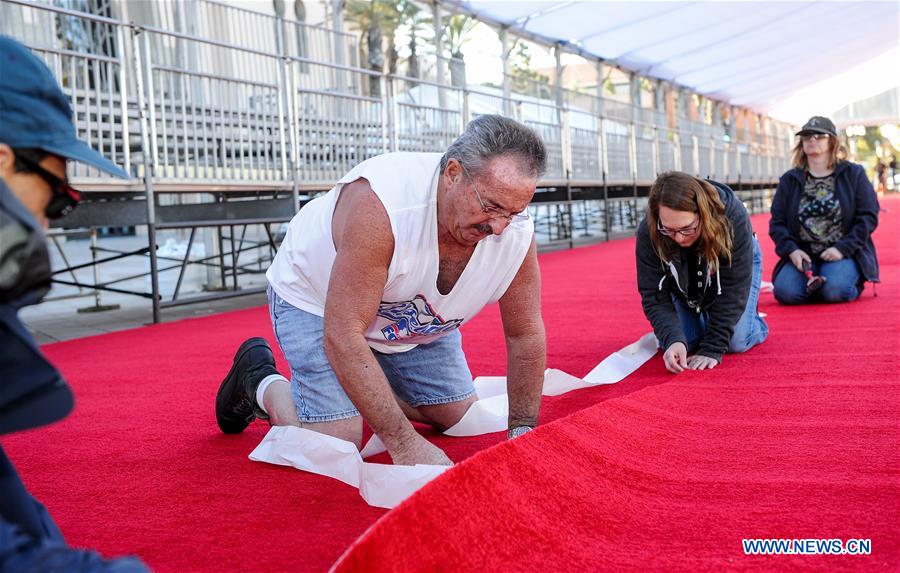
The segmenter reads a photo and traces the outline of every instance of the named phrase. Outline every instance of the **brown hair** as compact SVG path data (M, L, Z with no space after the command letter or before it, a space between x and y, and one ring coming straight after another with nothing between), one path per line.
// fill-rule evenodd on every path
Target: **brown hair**
M829 135L829 160L828 165L829 169L834 168L837 163L846 157L846 152L835 136ZM792 151L792 166L804 170L808 170L808 160L803 148L803 142L802 137L798 136L797 141Z
M661 261L669 261L679 247L672 238L661 235L658 231L660 206L665 206L673 210L697 213L699 215L698 242L699 249L706 258L714 271L719 272L719 257L725 256L730 264L733 244L731 224L725 214L725 206L716 188L708 182L685 173L673 171L661 174L653 184L650 191L646 218L651 241Z

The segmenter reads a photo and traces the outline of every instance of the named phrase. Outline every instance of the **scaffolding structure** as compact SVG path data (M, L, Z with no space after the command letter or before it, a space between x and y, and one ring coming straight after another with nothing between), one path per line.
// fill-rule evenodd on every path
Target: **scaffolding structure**
M351 168L369 157L389 151L443 152L473 117L491 112L510 116L538 131L548 148L548 169L530 206L541 248L567 247L631 234L641 217L650 184L661 171L677 170L729 183L754 213L765 209L778 176L787 169L791 137L786 125L766 134L726 133L723 127L682 119L674 127L665 112L553 86L552 93L513 88L507 75L499 87L465 85L440 72L435 79L413 78L361 68L356 37L337 29L303 23L210 0L180 0L158 4L166 9L165 22L178 22L169 28L112 17L117 0L77 0L40 3L27 0L0 0L0 31L22 41L49 64L72 103L77 135L133 176L126 182L80 164L70 167L70 179L87 197L79 208L59 223L67 228L136 227L146 231L146 247L117 253L97 246L91 262L56 270L56 282L98 291L124 292L151 300L154 323L166 307L260 291L241 287L240 276L261 273L277 248L280 229L310 198L328 189ZM150 286L145 292L119 288L116 284L133 277L89 283L75 279L75 270L136 256L148 258ZM207 271L207 293L185 297L181 279L191 265ZM159 251L160 234L172 231L187 241L187 248L175 255ZM178 272L175 290L163 297L158 280L161 272ZM452 70L452 62L437 58L436 68ZM203 244L202 256L195 256L196 245Z

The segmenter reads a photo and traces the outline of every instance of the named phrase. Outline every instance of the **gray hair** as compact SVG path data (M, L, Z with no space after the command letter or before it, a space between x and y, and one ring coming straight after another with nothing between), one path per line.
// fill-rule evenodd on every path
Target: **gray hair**
M546 149L539 135L532 129L512 119L497 115L482 115L471 121L463 133L449 147L440 162L441 173L445 170L451 158L458 160L472 178L480 173L487 161L494 157L508 155L516 157L524 171L536 178L540 178L546 170Z

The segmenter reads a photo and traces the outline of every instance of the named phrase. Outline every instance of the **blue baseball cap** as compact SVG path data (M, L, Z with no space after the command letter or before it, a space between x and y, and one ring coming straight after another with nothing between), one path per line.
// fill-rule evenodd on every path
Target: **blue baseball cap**
M117 177L130 179L130 175L77 138L72 119L73 115L68 99L47 66L20 43L6 36L0 35L0 142L15 148L37 148L59 156L95 167Z

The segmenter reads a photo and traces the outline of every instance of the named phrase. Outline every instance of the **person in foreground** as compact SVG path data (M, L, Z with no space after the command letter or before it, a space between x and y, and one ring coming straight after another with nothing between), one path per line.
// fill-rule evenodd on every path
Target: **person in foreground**
M879 266L871 235L877 226L879 207L876 194L861 165L839 159L839 145L834 124L827 118L816 116L810 119L797 134L800 138L793 151L793 168L781 176L772 204L769 231L780 259L773 272L774 295L779 303L789 305L813 302L846 302L858 299L866 281L879 282ZM825 279L820 289L808 289L804 265L815 275Z
M409 420L426 423L443 430L456 424L475 400L473 383L462 348L459 328L489 303L499 301L508 357L509 437L519 436L537 425L546 356L544 328L540 311L540 281L533 227L526 210L546 163L545 146L532 130L512 120L491 114L473 120L445 154L391 153L366 160L341 179L329 193L310 202L295 216L268 272L270 313L276 339L291 368L290 383L276 371L273 355L263 338L251 338L241 345L216 397L216 419L223 433L239 433L256 417L268 419L272 425L293 425L361 444L363 418L382 440L396 465L452 464L444 452L417 434Z
M55 367L44 357L30 333L17 317L20 307L38 303L50 289L51 267L44 231L49 220L63 216L76 205L81 196L67 183L66 160L79 161L126 179L128 175L77 138L68 101L47 67L23 46L9 38L0 35L0 435L36 428L62 419L74 408L71 390ZM107 561L94 552L70 547L44 506L29 494L5 452L0 447L0 572L84 573L91 572L133 573L148 570L134 557Z
M674 373L689 369L708 369L717 366L726 352L745 352L768 337L768 326L757 311L762 269L762 254L751 228L749 216L742 203L726 185L705 181L681 172L669 172L659 176L651 188L646 216L638 226L636 248L637 280L644 311L664 352L663 357L667 369Z

